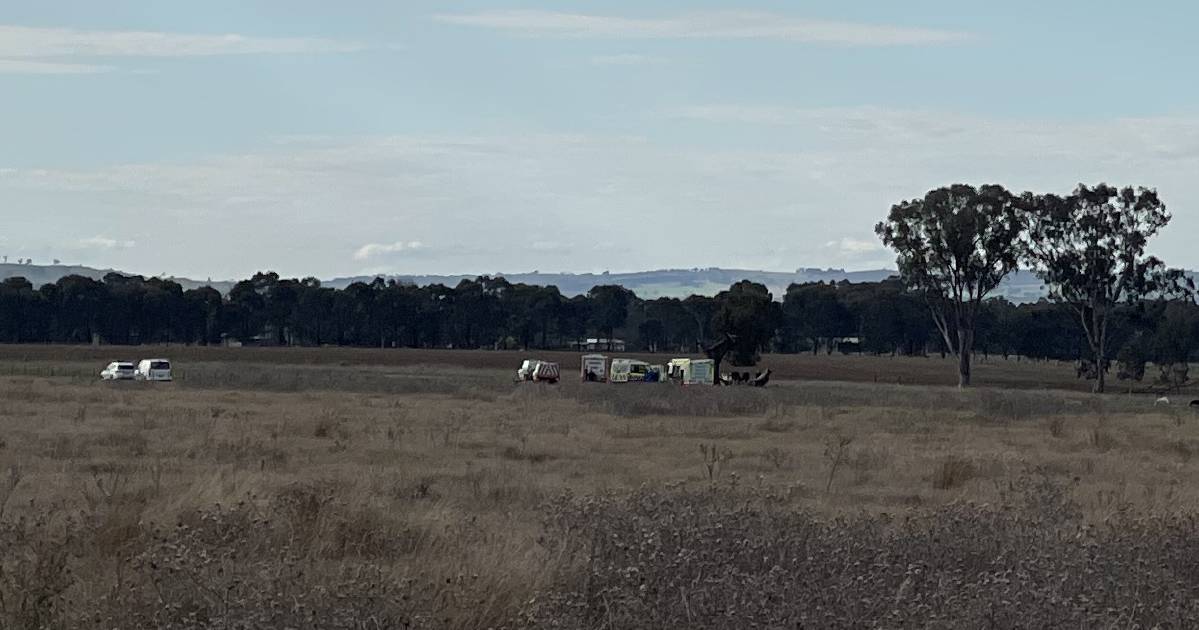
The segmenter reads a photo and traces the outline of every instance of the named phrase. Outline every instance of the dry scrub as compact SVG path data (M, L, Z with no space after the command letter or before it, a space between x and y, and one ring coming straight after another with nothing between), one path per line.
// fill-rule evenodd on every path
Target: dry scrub
M1199 446L1199 422L1188 409L1165 414L1140 397L1097 398L1059 392L945 389L874 384L782 382L765 390L591 385L513 386L505 370L348 364L344 365L182 364L184 379L169 385L95 382L85 364L44 360L1 364L0 423L0 628L345 628L628 627L831 626L936 627L1029 626L1189 626L1194 620L1190 537L1199 494L1192 485Z
M1023 478L998 507L958 503L899 518L883 515L826 520L792 504L788 496L725 488L680 492L640 491L628 497L568 498L555 504L548 519L549 541L573 562L571 570L526 613L525 622L543 628L863 628L1006 628L1031 627L1114 628L1186 628L1199 623L1199 523L1193 515L1157 517L1120 515L1093 528L1057 485Z

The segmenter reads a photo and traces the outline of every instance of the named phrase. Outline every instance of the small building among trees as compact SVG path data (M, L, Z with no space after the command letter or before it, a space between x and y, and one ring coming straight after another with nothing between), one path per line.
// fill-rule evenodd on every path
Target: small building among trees
M572 350L592 352L601 351L622 352L626 352L626 341L616 338L609 339L605 338L589 338L570 342L570 347Z

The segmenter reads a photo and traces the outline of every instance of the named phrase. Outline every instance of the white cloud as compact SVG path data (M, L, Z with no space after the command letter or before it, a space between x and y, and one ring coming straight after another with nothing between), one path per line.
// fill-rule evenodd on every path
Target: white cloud
M288 38L256 37L237 34L192 34L145 31L109 31L0 25L0 59L81 57L177 57L251 54L339 53L365 50L364 44L319 38Z
M385 244L373 243L364 245L357 250L353 256L355 260L364 261L386 255L418 251L424 249L424 245L418 241L411 241L407 242L398 242Z
M885 251L885 247L879 242L875 240L869 240L857 239L849 237L844 237L838 240L827 242L825 247L836 250L844 254L855 255L875 253Z
M922 28L798 18L776 13L748 11L718 11L694 12L659 18L634 18L533 10L495 10L472 13L436 15L435 19L445 23L507 31L527 36L546 36L576 38L704 39L770 39L808 43L859 46L930 45L963 42L972 38L969 33Z
M155 260L154 268L131 271L220 277L246 275L267 267L292 275L342 276L366 267L413 273L469 273L539 269L635 269L703 266L863 268L894 264L870 231L895 202L953 182L1000 183L1013 189L1066 192L1079 181L1156 186L1176 217L1152 248L1171 265L1199 266L1190 238L1199 228L1199 195L1192 182L1199 165L1199 116L1096 120L1018 120L939 112L860 108L814 110L746 107L736 116L689 117L686 125L733 124L743 148L599 135L421 135L291 138L245 153L174 163L149 163L74 169L0 168L0 198L30 218L6 227L5 236L34 247L50 234L137 229L139 260ZM665 137L704 137L704 129L688 129L686 135L670 129ZM379 235L417 236L430 247Z
M668 62L665 58L647 55L631 53L626 53L622 54L602 55L592 56L589 61L592 65L599 66L640 66L661 65Z
M728 104L709 104L680 108L668 113L668 117L722 124L804 127L824 133L869 138L881 135L948 139L964 133L981 124L1002 124L1004 121L984 121L979 118L944 112L920 110L903 110L871 106L832 108L805 108Z
M576 246L572 243L567 243L556 241L534 241L529 246L533 251L545 253L566 253L575 250Z
M135 248L137 243L133 240L121 240L112 238L105 236L96 236L92 237L80 239L73 244L73 249L94 250L125 250Z
M60 75L95 74L112 72L116 69L111 66L87 64L65 63L29 60L0 59L0 74L37 74Z

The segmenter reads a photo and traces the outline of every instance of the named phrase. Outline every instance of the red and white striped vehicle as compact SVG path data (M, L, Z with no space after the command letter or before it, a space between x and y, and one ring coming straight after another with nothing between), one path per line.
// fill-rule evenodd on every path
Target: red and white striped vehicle
M516 380L526 382L543 382L553 384L557 383L560 378L560 369L559 364L537 360L525 360L517 371Z

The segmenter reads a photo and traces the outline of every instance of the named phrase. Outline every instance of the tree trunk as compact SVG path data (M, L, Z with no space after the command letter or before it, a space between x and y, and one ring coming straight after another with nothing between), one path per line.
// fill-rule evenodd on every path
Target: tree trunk
M959 387L963 388L971 386L971 366L973 339L973 330L960 326L958 332L958 338L959 346L958 350L959 366Z
M1096 378L1093 393L1100 394L1105 393L1106 381L1105 361L1106 355L1106 336L1107 314L1102 308L1093 308L1092 313L1092 349L1095 362Z

